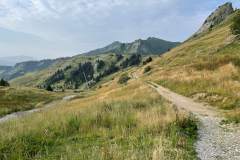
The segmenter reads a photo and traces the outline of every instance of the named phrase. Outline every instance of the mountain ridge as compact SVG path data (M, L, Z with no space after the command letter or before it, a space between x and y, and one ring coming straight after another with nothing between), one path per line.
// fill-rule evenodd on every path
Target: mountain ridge
M35 58L28 56L20 55L18 56L10 56L0 57L0 65L3 66L13 66L17 64L18 63L29 61L31 61L35 60Z
M157 54L158 55L162 54L167 51L175 47L181 43L177 42L171 42L156 38L152 37L149 37L149 38L145 40L139 39L131 43L124 43L117 41L114 42L107 46L103 48L98 49L82 54L77 55L72 57L52 59L49 59L37 61L28 61L20 63L15 64L15 66L6 69L2 68L0 74L0 78L5 78L3 79L11 80L25 75L26 74L33 72L41 71L47 69L53 68L56 66L52 66L59 63L59 65L62 63L70 63L67 61L69 60L73 62L69 62L71 63L76 63L73 61L80 61L79 59L85 59L81 60L83 63L90 60L85 60L90 58L96 59L96 56L108 57L107 59L111 59L107 55L111 56L113 54L121 55L125 55L125 58L129 56L129 55L133 55L138 54L144 56L148 56ZM121 60L117 61L108 60L110 61L104 63L120 63ZM87 58L82 58L86 56ZM93 62L91 63L95 63L97 62ZM119 55L118 58L120 58ZM63 60L64 62L61 61Z
M228 2L220 6L208 16L202 25L198 30L193 36L196 36L207 31L208 31L217 25L221 23L229 16L234 12L233 4L230 2Z
M132 42L126 43L116 41L104 47L94 50L84 53L82 54L87 55L94 55L111 53L122 54L138 54L145 55L158 54L162 54L175 47L181 43L179 42L172 42L161 39L156 38L154 37L150 37L145 40L141 39L136 40Z

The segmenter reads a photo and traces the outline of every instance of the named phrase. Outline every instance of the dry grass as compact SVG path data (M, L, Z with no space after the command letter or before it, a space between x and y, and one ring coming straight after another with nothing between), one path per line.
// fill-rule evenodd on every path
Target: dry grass
M141 74L143 68L139 69L138 72L145 81L154 81L170 89L183 95L191 97L209 103L214 106L218 107L225 110L224 112L231 121L240 122L239 116L240 106L240 57L240 41L233 38L235 37L231 35L229 25L230 27L232 16L225 22L211 31L193 39L188 40L183 44L173 49L162 57L154 59L154 60L150 65L152 69L151 73L147 75Z
M127 86L118 85L116 79L96 91L95 94L86 97L61 104L58 108L52 109L47 112L37 113L17 121L13 121L1 124L0 137L0 157L3 159L82 159L153 159L157 157L163 159L170 159L175 156L181 159L195 159L195 152L193 147L196 131L195 129L190 133L186 132L185 128L192 128L193 121L189 119L188 115L182 115L180 119L176 120L176 113L172 106L161 98L157 93L140 81L136 80L130 80ZM163 155L158 154L160 147ZM185 134L183 138L178 134Z
M18 87L1 87L0 90L0 116L3 116L10 113L20 111L28 110L36 107L40 107L43 104L61 97L61 94L58 95L54 93L52 93L42 90L30 88Z

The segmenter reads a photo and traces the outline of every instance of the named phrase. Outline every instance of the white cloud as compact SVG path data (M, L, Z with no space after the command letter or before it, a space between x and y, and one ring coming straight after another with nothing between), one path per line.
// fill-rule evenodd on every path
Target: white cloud
M115 7L121 6L124 11L124 7L128 7L133 8L137 6L148 7L146 6L158 5L163 6L172 3L177 0L147 0L149 1L141 0L131 0L133 1L125 0L0 0L0 8L2 12L0 17L1 25L14 26L18 21L22 21L30 18L40 20L65 17L72 16L72 18L78 18L76 17L91 19L97 17L102 17L110 15L110 11Z
M200 1L194 0L0 0L0 27L31 34L53 42L60 48L73 48L68 50L72 55L74 50L77 52L86 51L93 48L102 46L116 40L123 41L130 41L139 38L145 38L149 36L155 36L161 38L172 40L183 40L197 30L199 26L207 15L220 4L228 0L220 0L214 1L204 0ZM239 0L232 0L235 2Z

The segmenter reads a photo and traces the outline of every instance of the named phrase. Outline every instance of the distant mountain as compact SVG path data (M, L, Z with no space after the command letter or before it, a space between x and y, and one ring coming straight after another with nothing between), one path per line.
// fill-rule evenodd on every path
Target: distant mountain
M8 80L13 79L17 77L21 76L27 73L36 71L40 71L47 68L53 64L53 63L57 61L58 60L42 60L40 61L29 61L18 63L15 66L11 67L4 66L0 66L0 78L3 78Z
M85 79L82 73L83 68L86 73L88 80L93 83L97 82L104 77L123 69L133 66L141 64L142 60L144 60L146 56L154 55L159 55L164 53L171 49L180 44L179 42L171 42L151 37L145 40L140 39L135 41L131 43L127 43L115 42L103 48L99 49L75 56L67 58L61 58L53 60L31 61L24 62L18 63L13 67L0 70L0 77L19 85L38 86L45 87L49 85L52 85L56 87L60 86L70 88L74 87L78 87L85 83Z
M2 74L6 73L12 69L14 67L8 66L0 66L0 74L0 78L4 78L5 77L1 77Z
M18 63L27 61L31 61L35 59L34 58L27 56L11 56L7 57L0 57L0 66L13 66Z
M131 43L122 43L117 41L103 48L98 49L85 53L85 55L94 55L111 53L122 54L136 54L147 55L160 54L164 53L180 44L179 42L173 42L167 41L160 39L152 37L149 38L145 40L143 40L139 39Z

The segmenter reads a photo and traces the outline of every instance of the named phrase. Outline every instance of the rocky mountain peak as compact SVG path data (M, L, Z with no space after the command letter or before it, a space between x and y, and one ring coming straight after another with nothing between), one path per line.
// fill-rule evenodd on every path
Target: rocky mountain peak
M233 3L228 2L224 4L223 5L218 7L205 21L201 28L199 29L195 35L197 35L206 31L207 31L213 27L219 24L223 21L230 15L234 12L234 10L232 4Z

